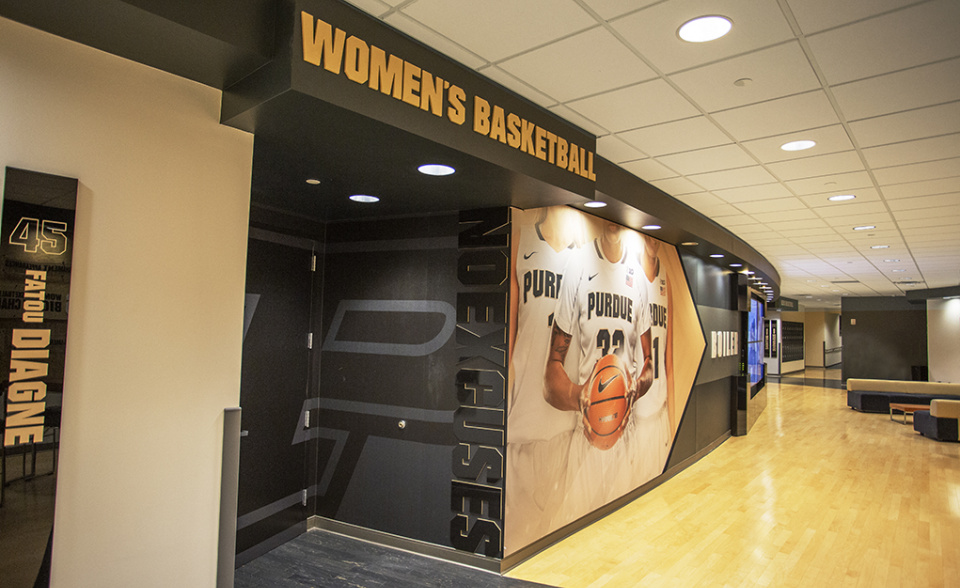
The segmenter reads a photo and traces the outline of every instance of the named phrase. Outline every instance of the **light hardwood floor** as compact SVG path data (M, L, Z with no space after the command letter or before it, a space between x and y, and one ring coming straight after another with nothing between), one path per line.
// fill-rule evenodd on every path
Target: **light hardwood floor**
M767 384L768 406L746 437L731 438L706 457L650 493L515 567L507 576L563 587L755 586L852 587L897 586L960 587L960 444L935 442L914 432L911 424L892 423L887 414L862 414L847 408L844 390L799 385ZM824 370L808 371L807 376L823 377Z

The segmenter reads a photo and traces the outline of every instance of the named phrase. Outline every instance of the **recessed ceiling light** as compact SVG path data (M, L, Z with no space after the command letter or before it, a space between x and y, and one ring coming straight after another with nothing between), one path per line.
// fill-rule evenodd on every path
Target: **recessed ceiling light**
M690 241L686 241L681 243L682 246L685 246L690 247L699 245L699 243L698 242Z
M711 254L709 257L717 259L722 258L725 256L722 254Z
M884 249L889 248L889 245L875 245L870 247L872 248L870 249Z
M706 42L718 39L727 34L732 28L732 23L728 18L720 16L703 16L688 21L679 28L677 34L682 40L695 43L699 43Z
M452 167L440 164L426 164L418 167L418 171L423 174L433 176L445 176L453 174L456 170Z
M731 266L730 267L738 268L743 266L743 264L739 263L733 263L729 265Z
M835 195L828 198L829 201L845 201L855 199L857 195L849 194L844 194L840 195Z
M755 272L747 270L743 272L743 273L747 275L753 275Z
M375 196L358 194L349 196L350 200L361 203L377 203L380 199Z
M321 180L313 178L311 178L306 180L306 183L312 185L317 185L321 183Z
M874 225L865 225L863 226L858 226L853 228L853 230L858 231L869 230L874 229L877 227Z
M584 206L590 208L601 208L606 206L608 205L604 202L600 201L591 201L584 203Z
M809 149L815 146L817 144L811 140L797 140L799 141L794 141L783 144L780 148L785 151L800 151Z
M642 229L647 230L658 230L662 228L660 225L654 224L648 224L650 225L645 225L641 227Z
M899 262L902 260L898 259L885 259L884 262L891 263Z
M752 84L753 80L748 77L738 79L733 82L735 86L740 87L745 87Z
M905 269L893 269L892 272L897 273L902 273L906 271Z

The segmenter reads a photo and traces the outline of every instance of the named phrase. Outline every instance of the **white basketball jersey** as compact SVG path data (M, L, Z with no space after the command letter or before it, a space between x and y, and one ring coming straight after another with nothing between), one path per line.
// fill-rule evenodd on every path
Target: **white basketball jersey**
M578 250L572 244L558 253L541 236L536 225L522 228L515 263L515 268L519 289L517 330L512 360L513 403L509 408L508 422L509 443L520 443L548 439L559 433L572 430L576 421L575 413L561 411L548 404L544 397L544 376L557 302L567 262Z
M644 273L642 280L647 287L651 320L651 354L653 362L653 380L650 388L647 393L636 402L633 409L643 416L651 416L666 406L667 398L667 375L665 358L666 354L668 309L667 278L661 262L658 257L657 266L657 274L652 281L648 281Z
M577 257L577 262L571 264L562 285L556 318L557 326L565 332L574 336L568 355L576 353L578 360L578 384L582 384L588 379L597 360L610 353L617 354L633 379L637 375L635 357L638 336L649 328L650 322L645 279L633 253L625 251L620 260L608 260L604 258L599 241L595 239L592 244L585 246Z

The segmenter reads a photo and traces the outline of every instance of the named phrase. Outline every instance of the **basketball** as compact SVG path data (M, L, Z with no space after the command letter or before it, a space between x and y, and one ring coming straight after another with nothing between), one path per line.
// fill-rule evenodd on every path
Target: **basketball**
M586 410L586 424L590 429L588 436L594 446L602 450L610 449L622 435L622 424L628 408L627 395L628 389L627 374L620 359L612 353L601 358L596 364L589 383L589 403Z

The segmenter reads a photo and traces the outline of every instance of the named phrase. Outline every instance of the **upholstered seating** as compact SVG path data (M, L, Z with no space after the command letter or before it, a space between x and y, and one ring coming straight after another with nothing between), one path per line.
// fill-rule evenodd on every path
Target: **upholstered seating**
M847 382L847 402L849 407L862 412L879 413L888 413L890 403L925 404L935 399L942 398L960 400L960 384L953 383L866 379L849 378Z
M931 401L930 411L918 411L914 413L914 429L926 437L940 441L960 441L960 423L960 400L953 400L935 399Z

